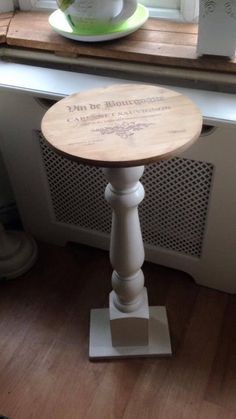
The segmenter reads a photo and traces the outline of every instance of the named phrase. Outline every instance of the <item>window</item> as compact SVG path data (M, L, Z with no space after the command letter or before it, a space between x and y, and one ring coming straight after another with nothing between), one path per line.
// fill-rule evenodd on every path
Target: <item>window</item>
M150 12L150 16L155 17L167 19L172 19L182 21L187 21L189 22L196 21L198 14L198 6L199 0L141 0L140 2L149 8ZM18 0L19 7L23 10L29 10L34 9L38 10L47 9L56 9L56 0Z

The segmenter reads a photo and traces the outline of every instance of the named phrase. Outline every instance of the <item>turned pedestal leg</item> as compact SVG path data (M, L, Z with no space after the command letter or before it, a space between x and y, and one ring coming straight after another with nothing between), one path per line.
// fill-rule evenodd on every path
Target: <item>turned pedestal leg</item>
M139 180L143 173L144 166L127 168L107 168L102 170L109 183L106 188L105 195L106 199L113 209L110 251L110 259L114 270L112 276L112 284L113 290L110 294L109 301L109 309L97 309L91 311L90 346L90 358L120 357L158 355L171 355L171 350L169 333L165 307L148 307L147 291L144 285L144 277L141 268L144 261L144 249L138 213L138 204L144 199L144 189Z
M114 268L112 276L112 282L113 290L110 295L109 303L110 315L111 336L113 346L123 346L148 345L148 330L149 312L147 294L146 288L144 288L144 277L141 268L144 261L144 251L138 213L138 204L144 199L144 190L139 180L143 173L144 167L111 169L104 169L104 173L109 183L105 192L105 197L113 209L112 226L110 249L110 257L111 263Z

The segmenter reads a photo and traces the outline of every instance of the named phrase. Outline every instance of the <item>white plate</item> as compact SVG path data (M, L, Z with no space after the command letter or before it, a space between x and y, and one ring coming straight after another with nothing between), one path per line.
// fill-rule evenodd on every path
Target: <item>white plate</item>
M145 23L148 18L149 14L148 10L142 4L138 4L137 8L134 14L127 20L121 24L113 26L111 25L106 33L101 33L85 34L77 28L77 29L72 28L68 22L63 12L59 9L55 11L50 15L49 19L49 23L54 30L61 35L67 38L74 40L86 42L96 42L112 40L126 36L134 32L138 29Z

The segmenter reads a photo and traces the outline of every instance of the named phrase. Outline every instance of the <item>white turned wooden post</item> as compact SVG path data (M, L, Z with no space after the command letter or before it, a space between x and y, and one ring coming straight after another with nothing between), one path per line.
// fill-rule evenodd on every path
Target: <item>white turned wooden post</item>
M113 290L110 294L109 304L112 342L114 346L137 345L148 345L148 324L149 314L147 294L146 288L144 288L144 278L142 270L140 269L144 261L144 250L138 212L138 204L144 199L144 189L139 180L143 173L145 167L141 166L140 167L124 168L108 168L102 169L109 183L105 192L105 196L107 200L113 208L110 250L110 257L111 263L114 268L112 276L112 282Z
M144 250L137 207L144 197L144 190L139 180L143 173L145 167L133 167L135 168L102 169L109 183L105 192L105 196L107 200L113 208L112 225L110 249L110 258L114 271L112 277L113 292L112 299L114 304L120 311L127 312L132 312L142 305L143 299L143 291L144 279L141 267L144 261Z

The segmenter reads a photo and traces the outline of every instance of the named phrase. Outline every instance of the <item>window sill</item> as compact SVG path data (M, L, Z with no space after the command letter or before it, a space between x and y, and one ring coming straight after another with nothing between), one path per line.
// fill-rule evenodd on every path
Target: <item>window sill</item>
M172 22L150 18L143 27L131 35L114 41L91 44L72 41L57 34L51 29L48 23L49 12L25 12L21 11L14 14L11 20L5 39L5 44L10 50L9 56L12 50L17 50L17 55L27 56L32 58L40 55L52 63L57 64L79 64L84 61L88 61L95 68L103 62L105 67L111 67L119 72L129 68L133 75L143 72L150 75L165 73L175 73L177 78L184 79L191 73L191 83L196 85L200 79L213 80L217 84L222 77L232 86L236 84L236 58L230 59L222 57L205 56L198 58L196 53L197 35L197 25Z

